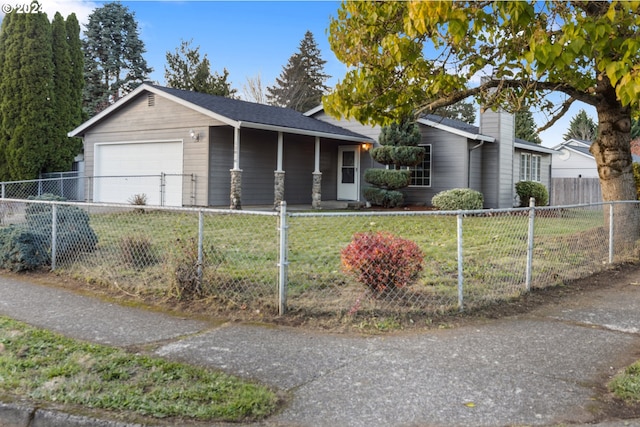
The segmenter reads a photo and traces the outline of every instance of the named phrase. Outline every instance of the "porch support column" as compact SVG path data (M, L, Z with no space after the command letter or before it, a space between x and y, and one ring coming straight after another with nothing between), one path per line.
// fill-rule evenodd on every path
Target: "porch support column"
M312 209L320 209L321 205L321 188L322 174L320 171L320 138L316 136L315 141L315 151L314 170L313 174L312 195Z
M233 166L233 169L230 170L231 174L230 197L230 209L234 209L238 210L241 209L242 178L242 171L240 168L240 128L234 128Z
M284 199L285 183L285 172L283 169L283 133L278 131L277 161L277 167L275 172L274 170L274 209L279 208L280 204Z

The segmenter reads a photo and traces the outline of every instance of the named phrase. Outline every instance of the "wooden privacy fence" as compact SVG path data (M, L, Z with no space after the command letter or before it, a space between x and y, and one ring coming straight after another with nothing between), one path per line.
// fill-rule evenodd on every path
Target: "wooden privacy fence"
M550 192L550 206L556 206L582 204L590 204L602 202L601 186L598 178L552 178Z

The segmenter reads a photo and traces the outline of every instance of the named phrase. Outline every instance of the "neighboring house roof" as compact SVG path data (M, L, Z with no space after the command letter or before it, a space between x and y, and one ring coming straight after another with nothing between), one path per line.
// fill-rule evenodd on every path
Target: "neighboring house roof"
M595 160L589 149L592 143L591 141L587 141L575 139L570 139L559 144L552 148L559 152L560 150L565 149ZM634 150L634 141L631 142L632 161L640 163L640 150Z
M579 154L590 158L594 158L589 149L591 143L590 141L586 141L574 139L569 139L553 147L553 149L559 152L563 149L565 149Z
M147 84L142 84L132 92L69 133L69 136L81 136L90 128L114 112L127 104L143 91L147 91L166 98L220 121L235 128L247 128L267 130L361 142L372 140L367 137L323 121L310 117L291 109L253 103L245 101L189 91Z

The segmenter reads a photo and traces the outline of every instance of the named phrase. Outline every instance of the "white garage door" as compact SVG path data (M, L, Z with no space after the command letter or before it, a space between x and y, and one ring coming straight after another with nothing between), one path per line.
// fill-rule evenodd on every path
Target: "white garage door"
M117 143L99 144L95 145L94 202L117 203L128 203L134 195L142 194L146 195L148 205L182 206L182 176L176 176L182 174L183 154L181 141L168 141L164 142L130 143ZM161 174L167 174L163 187L161 178Z

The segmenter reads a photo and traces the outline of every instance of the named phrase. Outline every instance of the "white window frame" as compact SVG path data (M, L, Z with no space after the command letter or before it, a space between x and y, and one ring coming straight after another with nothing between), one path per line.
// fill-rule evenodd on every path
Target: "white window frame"
M520 158L520 181L530 181L541 182L541 172L542 156L529 153L521 153Z
M421 144L418 146L425 148L425 156L422 162L421 167L416 166L408 168L412 171L411 176L411 182L410 187L421 188L427 188L431 187L432 179L432 144ZM428 170L428 177L423 176L418 178L414 177L414 173L420 170L421 171ZM418 179L423 182L420 184L414 184ZM423 183L428 180L428 185ZM425 167L426 164L429 167Z

